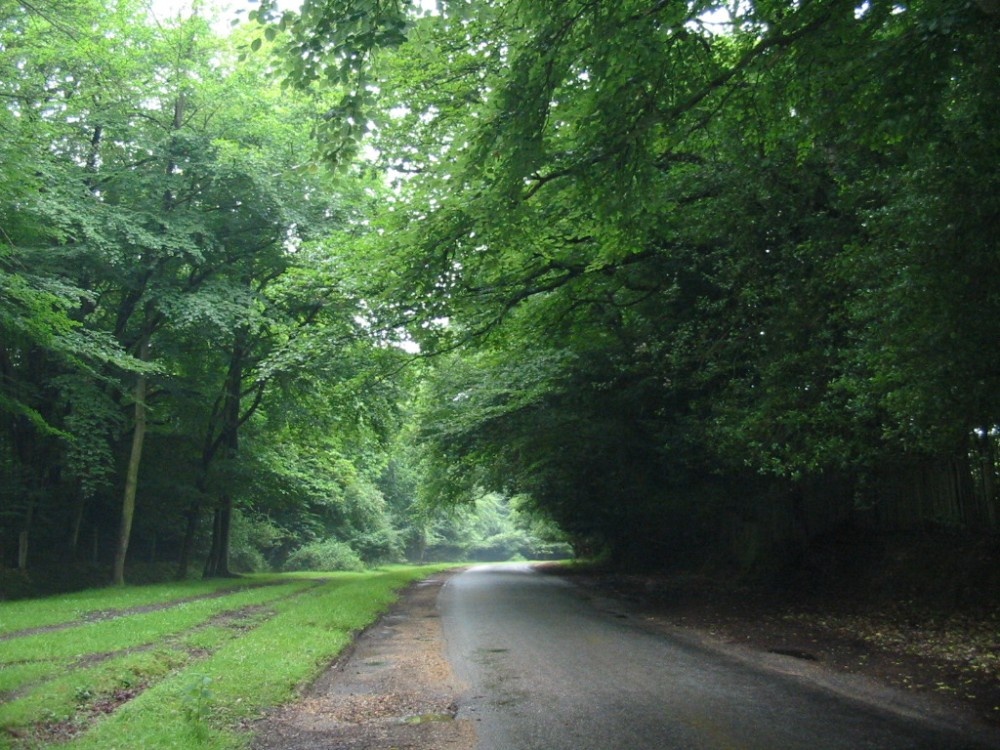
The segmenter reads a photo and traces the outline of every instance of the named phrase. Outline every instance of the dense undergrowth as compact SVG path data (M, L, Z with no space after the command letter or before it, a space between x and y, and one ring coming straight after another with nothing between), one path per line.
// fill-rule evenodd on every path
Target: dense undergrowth
M70 563L60 561L56 563L33 565L28 571L0 565L0 602L34 598L100 588L107 585L110 580L110 565L74 561ZM176 579L177 567L175 563L138 563L127 566L127 582L135 586L165 583Z

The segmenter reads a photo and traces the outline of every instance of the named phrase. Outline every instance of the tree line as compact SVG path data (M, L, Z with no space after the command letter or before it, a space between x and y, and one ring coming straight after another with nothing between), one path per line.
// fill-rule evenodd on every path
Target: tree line
M552 537L552 523L584 554L603 552L625 565L660 565L709 559L748 566L850 523L884 530L930 526L996 533L1000 357L998 122L1000 11L988 0L741 2L446 0L433 11L404 0L305 1L296 12L261 3L227 36L199 16L152 21L142 3L0 2L0 228L0 433L2 564L26 570L41 561L96 560L122 582L129 559L170 560L177 573L230 574L235 555L248 567L313 556L374 562L417 554L443 529L434 507L498 497L538 516L500 534Z
M391 454L404 419L412 375L399 373L407 353L396 345L401 333L375 326L368 308L376 292L363 242L372 208L386 190L381 180L357 168L340 173L317 166L309 123L321 123L339 93L283 89L270 71L276 62L243 29L223 37L198 13L163 19L150 17L145 3L119 3L111 13L103 2L52 2L0 5L2 192L0 396L0 551L4 568L72 576L85 562L122 584L126 562L167 562L176 575L219 575L309 558L311 548L334 544L325 563L347 566L401 559L408 549L426 550L459 534L434 532L445 520L417 518L412 483L391 480L406 471ZM521 548L532 549L526 520Z
M1000 316L998 222L998 8L983 2L813 0L809 2L455 2L414 24L397 54L371 68L388 107L375 140L406 199L387 213L392 263L408 268L428 347L458 347L430 383L435 394L422 421L424 439L434 446L429 479L442 494L480 484L523 494L589 550L604 550L626 565L717 562L745 567L798 555L816 537L851 526L885 531L921 528L994 535L998 527L997 468Z

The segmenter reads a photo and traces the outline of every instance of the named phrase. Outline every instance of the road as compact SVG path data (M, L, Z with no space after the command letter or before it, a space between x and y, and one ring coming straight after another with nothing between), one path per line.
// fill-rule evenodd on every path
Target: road
M438 599L448 659L468 690L460 703L459 718L474 721L480 750L980 750L1000 747L997 736L984 729L957 728L941 718L928 716L907 696L824 678L817 667L804 668L789 656L760 661L703 645L690 638L667 636L644 629L640 623L590 600L583 590L557 577L537 573L526 565L478 566L448 580Z

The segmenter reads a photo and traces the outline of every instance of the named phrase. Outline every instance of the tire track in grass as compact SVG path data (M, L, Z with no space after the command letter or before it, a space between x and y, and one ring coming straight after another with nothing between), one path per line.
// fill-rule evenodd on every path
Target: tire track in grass
M224 588L208 593L126 608L99 609L83 612L75 619L47 625L26 628L0 633L0 642L36 635L57 632L68 629L84 626L91 623L165 610L193 602L227 597L236 593L274 586L288 585L288 580L272 580Z
M216 651L266 622L277 613L271 608L287 600L305 595L324 582L319 580L300 579L282 582L294 589L267 601L219 611L191 627L169 633L164 637L112 651L86 653L72 662L55 665L59 673L55 678L35 680L29 685L23 685L6 705L0 706L0 728L15 742L13 746L65 741L87 730L97 719L113 713L120 707L170 675L211 657ZM201 644L195 643L199 634L207 633L214 628L229 632ZM140 617L165 613L170 607L156 607L131 616ZM259 591L242 589L238 592L229 591L230 597L259 596ZM53 703L66 714L52 720ZM186 599L188 604L221 597L195 597ZM34 634L47 639L58 630ZM106 686L95 690L91 689L96 682ZM19 717L20 721L10 722L11 714ZM148 663L141 662L142 655L148 655ZM96 620L95 628L108 620Z
M66 750L105 750L110 747L155 747L159 750L244 747L247 720L258 717L263 709L291 699L347 646L356 634L396 599L396 591L421 573L406 571L380 572L357 578L331 579L324 586L304 592L309 595L281 602L275 615L241 638L231 640L198 666L203 675L188 669L176 672L135 698L121 705L115 713L94 724L90 731L65 744ZM206 683L210 687L203 693L199 692Z
M273 616L273 611L268 611L264 604L256 604L219 612L207 620L188 629L168 636L161 642L152 642L110 651L88 653L76 658L60 658L20 659L0 662L0 704L11 702L52 679L53 674L86 669L131 653L139 653L160 648L180 648L194 655L206 649L195 644L188 646L184 642L201 633L221 625L244 631L256 626L245 624L251 615L266 613ZM279 597L276 601L303 594L308 588ZM26 673L27 678L17 679L16 670Z
M144 643L160 640L195 627L220 612L237 609L252 604L261 604L285 597L316 585L308 581L290 581L281 586L248 589L232 592L226 597L198 598L178 605L136 614L81 623L78 627L44 632L0 643L0 664L12 662L24 663L31 661L64 658L78 659L88 654L137 647Z
M118 588L110 586L39 598L0 602L0 635L13 632L76 621L92 613L117 609L127 609L199 597L217 592L233 592L272 582L279 584L289 580L288 576L269 575L265 576L252 575L225 579L205 579Z

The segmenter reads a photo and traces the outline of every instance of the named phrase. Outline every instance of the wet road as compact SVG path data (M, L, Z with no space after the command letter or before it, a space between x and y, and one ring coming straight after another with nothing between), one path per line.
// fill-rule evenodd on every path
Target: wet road
M475 721L479 750L979 750L1000 747L998 736L957 729L940 720L924 717L901 694L895 710L885 709L886 695L845 697L849 689L832 690L799 673L792 664L784 675L780 667L758 665L682 638L676 639L653 633L588 600L585 592L557 577L538 574L525 565L479 566L452 578L440 593L439 604L449 658L456 673L469 686L458 716Z

